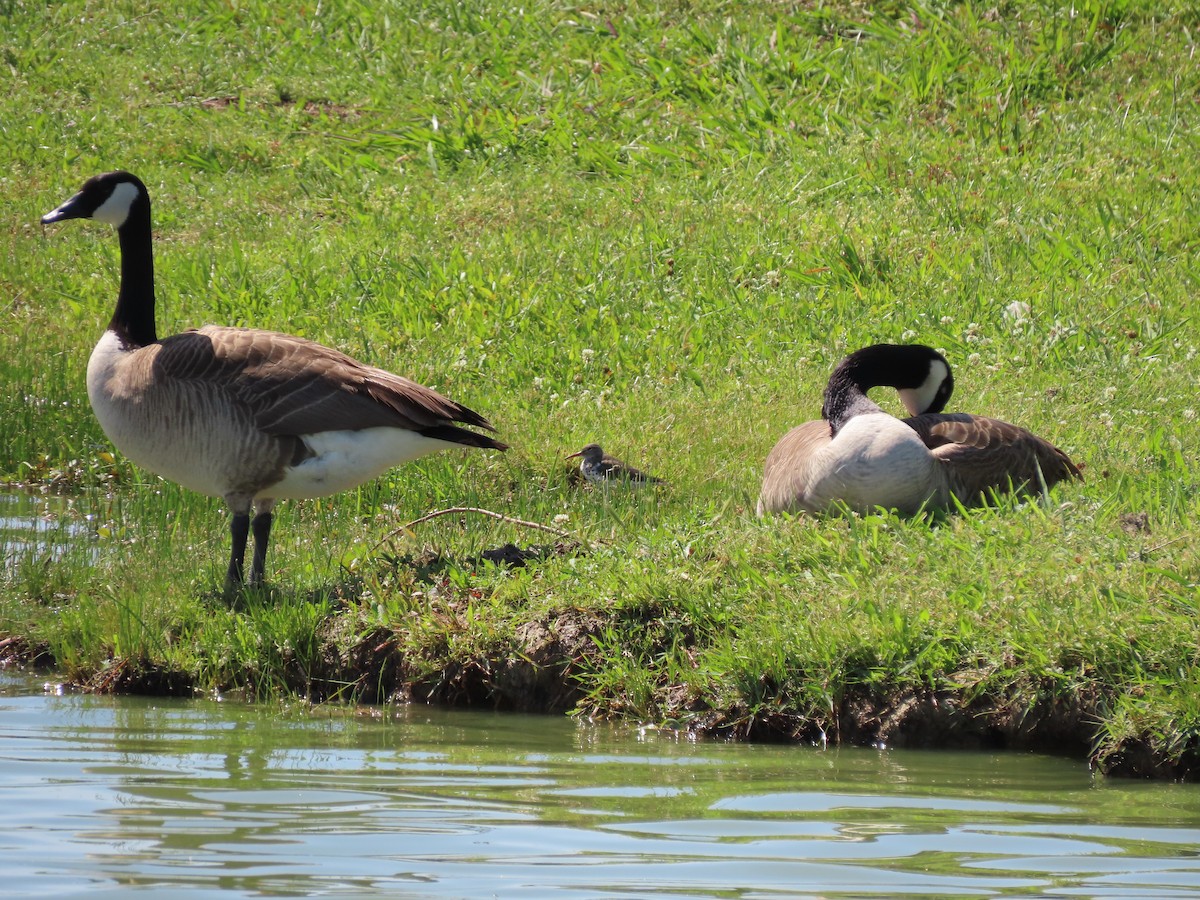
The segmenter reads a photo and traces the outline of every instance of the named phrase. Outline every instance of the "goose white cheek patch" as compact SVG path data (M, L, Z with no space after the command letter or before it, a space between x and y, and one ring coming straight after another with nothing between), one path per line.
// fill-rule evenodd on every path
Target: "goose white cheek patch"
M117 185L108 199L96 209L91 218L118 228L127 220L131 208L138 195L138 190L135 185L127 182Z
M898 391L902 403L910 415L918 415L927 411L936 397L938 391L948 374L947 366L939 360L935 360L931 362L929 373L922 385L916 388L901 389Z

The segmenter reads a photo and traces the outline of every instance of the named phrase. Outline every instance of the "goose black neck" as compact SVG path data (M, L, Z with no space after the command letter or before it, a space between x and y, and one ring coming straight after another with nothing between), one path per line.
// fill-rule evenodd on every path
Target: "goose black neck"
M138 198L130 210L128 217L118 230L121 258L120 286L117 303L109 328L119 336L126 347L145 346L156 342L155 306L152 238L149 200L143 196Z
M822 414L830 423L831 431L834 435L855 415L884 412L881 408L867 397L867 392L876 386L890 386L898 389L917 388L928 377L932 349L919 345L876 344L854 352L841 361L831 375L825 391Z
M834 370L825 389L822 415L830 424L831 434L835 435L853 416L882 412L881 408L867 397L866 391L878 383L870 380L864 381L867 372L862 371L859 367L847 364L851 360L846 360Z

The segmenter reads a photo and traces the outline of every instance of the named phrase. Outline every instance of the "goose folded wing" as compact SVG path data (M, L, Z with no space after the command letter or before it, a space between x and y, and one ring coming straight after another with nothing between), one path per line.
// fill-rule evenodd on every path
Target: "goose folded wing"
M1043 482L1048 487L1068 478L1081 477L1080 471L1061 450L1023 428L1000 420L966 414L935 414L913 417L905 421L918 433L935 458L946 464L951 471L952 490L963 501L973 501L990 493L1025 488L1037 491Z
M205 383L252 413L256 427L274 435L299 435L336 430L356 430L380 426L406 428L423 432L457 422L492 430L485 418L432 390L400 376L361 363L343 353L308 340L276 332L209 326L163 340L155 363L168 377Z

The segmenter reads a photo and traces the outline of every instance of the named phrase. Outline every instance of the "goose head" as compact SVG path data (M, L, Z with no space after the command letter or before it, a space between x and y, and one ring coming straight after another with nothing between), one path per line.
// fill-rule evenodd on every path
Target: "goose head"
M931 347L917 344L876 344L854 352L842 360L834 370L825 389L822 416L830 422L831 431L835 434L853 416L865 413L881 412L880 408L867 398L867 391L876 386L894 387L898 392L902 403L910 416L942 412L953 392L953 376L946 358Z
M144 183L129 172L115 171L91 177L74 196L41 218L42 225L73 219L93 219L111 225L116 229L121 248L121 276L116 307L109 327L126 349L134 349L156 342L153 258L150 197Z
M109 224L120 230L136 211L144 213L148 222L150 202L148 192L142 181L130 173L123 171L115 171L91 177L75 195L40 219L43 225L71 219L89 218Z

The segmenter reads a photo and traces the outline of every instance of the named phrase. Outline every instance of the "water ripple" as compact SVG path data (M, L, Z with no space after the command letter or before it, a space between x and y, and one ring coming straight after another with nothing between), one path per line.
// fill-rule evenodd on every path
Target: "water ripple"
M142 895L389 894L425 897L857 897L872 896L1200 897L1200 790L1193 786L1094 781L1081 765L1045 757L848 750L676 741L667 736L577 725L564 719L403 708L372 719L330 709L302 713L218 703L52 695L20 679L0 676L0 863L15 896L122 896L136 888Z

